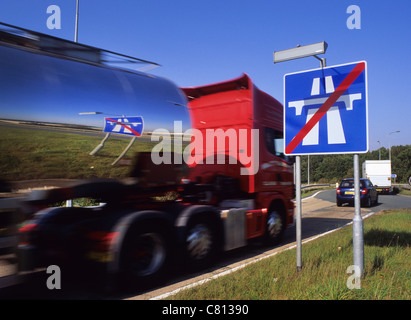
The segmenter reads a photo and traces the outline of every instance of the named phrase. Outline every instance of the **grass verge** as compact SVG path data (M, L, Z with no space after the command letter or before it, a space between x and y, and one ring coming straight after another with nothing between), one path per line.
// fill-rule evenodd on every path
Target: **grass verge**
M399 188L399 193L400 195L411 196L411 190L403 188Z
M281 300L285 299L308 300L411 300L411 209L399 210L385 211L369 218L364 221L364 276L361 280L360 289L349 289L347 283L351 274L347 274L347 269L352 263L352 227L348 226L326 236L303 245L303 269L300 273L296 271L295 262L295 249L283 252L275 256L250 265L232 274L210 281L205 284L181 292L168 299L185 300L211 299L238 300Z
M78 179L96 177L104 177L119 178L127 176L130 168L119 166L111 166L111 164L120 154L128 144L130 140L113 137L109 139L99 153L94 156L88 155L101 141L102 137L80 134L37 130L23 126L19 128L0 126L0 171L2 179L11 181L16 180L49 179ZM138 140L127 153L129 157L140 151L151 151L154 144L150 141Z
M330 187L322 186L324 187L314 187L303 189L301 191L301 198L309 197L310 196L319 191L331 189L336 189L333 187L328 186Z

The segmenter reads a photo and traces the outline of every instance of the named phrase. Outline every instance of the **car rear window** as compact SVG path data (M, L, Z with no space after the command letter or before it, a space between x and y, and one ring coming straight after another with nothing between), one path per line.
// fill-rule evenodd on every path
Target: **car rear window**
M354 186L354 182L352 181L342 181L342 184L341 182L340 187L347 188L353 188Z
M343 188L354 188L354 181L352 180L345 180L341 182L340 187ZM360 186L361 188L364 187L364 181L360 180Z

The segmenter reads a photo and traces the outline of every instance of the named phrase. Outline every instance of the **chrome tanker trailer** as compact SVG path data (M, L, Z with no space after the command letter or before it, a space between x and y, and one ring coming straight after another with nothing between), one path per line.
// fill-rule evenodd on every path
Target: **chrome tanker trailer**
M278 101L258 89L247 75L217 84L181 89L166 79L149 74L118 67L119 60L137 65L146 61L3 24L0 34L0 150L1 180L6 181L12 193L20 195L24 220L19 226L18 258L20 270L24 271L56 264L64 272L80 267L104 278L120 280L124 283L150 284L169 275L174 268L198 269L210 264L219 252L244 246L253 239L260 239L267 243L278 243L285 229L293 220L293 184L292 167L282 152L282 106Z

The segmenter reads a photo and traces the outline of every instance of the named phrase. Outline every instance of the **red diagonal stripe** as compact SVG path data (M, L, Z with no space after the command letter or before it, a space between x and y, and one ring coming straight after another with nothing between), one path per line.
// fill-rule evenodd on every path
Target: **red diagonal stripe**
M131 128L131 125L129 126L126 125L126 123L119 122L115 120L109 118L105 118L109 121L111 121L122 126L123 127L131 131L134 135L139 136L141 135L138 132Z
M361 62L356 65L353 69L341 83L337 88L328 98L324 103L298 133L290 142L285 148L285 152L288 154L292 153L310 131L320 120L335 103L348 88L357 78L365 69L365 63Z

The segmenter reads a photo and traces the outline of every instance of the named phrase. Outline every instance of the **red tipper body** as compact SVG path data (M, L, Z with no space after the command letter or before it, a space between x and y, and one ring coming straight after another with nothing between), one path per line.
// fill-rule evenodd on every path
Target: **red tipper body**
M255 194L256 205L261 208L266 207L276 198L281 199L286 205L287 212L291 212L293 207L291 200L293 196L293 168L283 157L283 106L277 100L257 88L245 73L240 77L232 80L209 85L182 89L189 101L188 105L192 124L192 128L201 132L203 144L203 157L198 157L199 150L194 150L198 160L202 158L202 163L198 164L194 163L190 171L188 178L193 181L209 182L217 175L230 176L239 180L242 191L251 194ZM210 139L214 139L214 147L211 151L218 155L224 154L226 158L224 164L218 164L216 157L209 165L204 159L209 158L211 154L206 152L206 147L210 151ZM225 133L222 137L215 134L216 138L209 135L219 129L223 129ZM235 163L228 162L233 155L237 158ZM256 140L252 140L252 130L256 136ZM217 143L217 139L224 139L224 143ZM241 169L248 170L248 174L241 173ZM229 142L236 137L236 143ZM247 164L244 159L249 160Z

